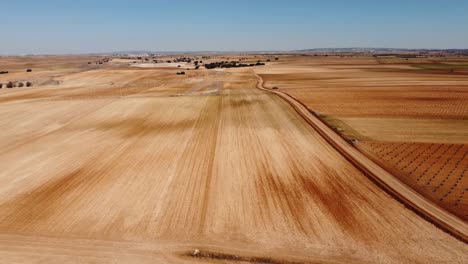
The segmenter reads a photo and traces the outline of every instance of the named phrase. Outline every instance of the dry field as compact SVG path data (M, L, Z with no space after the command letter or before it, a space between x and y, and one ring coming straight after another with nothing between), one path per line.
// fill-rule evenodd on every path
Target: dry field
M468 161L466 157L468 150L468 57L458 57L402 59L398 58L346 57L305 56L300 57L290 57L271 67L257 70L268 88L276 87L281 91L289 94L305 104L310 110L316 113L336 131L346 138L352 140L355 146L391 173L429 199L465 221L468 219L468 198L466 194L468 187Z
M364 141L357 144L358 148L362 150L383 166L394 175L429 198L435 203L440 205L464 220L468 220L468 195L467 191L468 183L468 178L464 176L468 175L468 144L403 143L398 143L368 142Z
M213 70L189 70L185 76L177 76L175 68L130 67L127 63L113 62L100 66L86 64L90 57L45 58L0 58L0 65L12 73L0 76L0 82L38 77L36 86L0 90L0 263L464 263L468 257L468 245L436 227L390 196L340 154L281 98L256 88L257 79L253 68ZM271 73L280 72L282 61L255 70ZM460 117L466 104L460 103L447 116ZM303 63L295 58L280 57L285 64ZM465 147L445 151L458 157ZM435 167L423 178L432 177L440 170ZM456 166L451 162L443 172ZM451 179L440 191L454 183ZM33 73L26 73L25 68L33 68ZM68 62L58 68L59 60ZM40 65L34 68L29 63Z
M367 116L378 116L382 118L407 116L423 118L468 118L468 74L458 69L450 74L451 67L447 65L445 69L437 70L424 69L424 65L416 63L396 64L385 63L373 58L361 57L330 58L320 57L290 57L271 67L260 69L258 71L265 80L268 87L278 87L307 105L314 111L328 115ZM468 58L464 58L462 66L468 70Z

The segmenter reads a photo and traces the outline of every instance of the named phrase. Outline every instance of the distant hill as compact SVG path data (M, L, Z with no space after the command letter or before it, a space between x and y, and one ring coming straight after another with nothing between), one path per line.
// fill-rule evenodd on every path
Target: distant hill
M412 49L390 48L361 48L357 47L355 48L319 48L309 49L297 50L294 52L300 52L304 53L305 52L326 53L347 52L370 53L412 53L416 52L425 53L434 53L438 52L449 53L459 53L468 54L468 49Z

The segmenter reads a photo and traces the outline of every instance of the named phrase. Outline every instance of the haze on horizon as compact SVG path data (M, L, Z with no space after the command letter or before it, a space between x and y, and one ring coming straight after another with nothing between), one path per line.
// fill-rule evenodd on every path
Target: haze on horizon
M368 0L356 1L333 0L329 1L248 1L244 0L228 1L203 0L199 1L140 0L130 1L115 0L91 1L52 0L36 1L0 1L3 11L2 41L0 45L0 54L49 54L110 52L130 50L173 51L242 51L265 50L287 50L319 48L370 47L401 48L468 48L468 34L466 30L468 23L468 1L456 0L446 3L434 0L420 1L372 1Z

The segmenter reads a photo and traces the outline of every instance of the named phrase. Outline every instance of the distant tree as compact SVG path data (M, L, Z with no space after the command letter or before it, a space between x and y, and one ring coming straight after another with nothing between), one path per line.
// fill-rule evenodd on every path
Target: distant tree
M18 87L23 87L24 86L23 82L19 82Z
M183 71L179 73L182 75L185 75L185 72Z
M32 69L27 69L26 72L32 72Z
M198 65L194 68L197 70L201 67Z
M14 88L16 85L12 82L11 81L6 84L6 88Z
M6 71L0 71L0 74L8 74L10 72Z
M28 82L27 81L26 86L29 87L33 86L33 83L32 82Z
M3 88L3 84L1 82L0 85L0 89Z
M275 58L275 60L279 60L279 58Z

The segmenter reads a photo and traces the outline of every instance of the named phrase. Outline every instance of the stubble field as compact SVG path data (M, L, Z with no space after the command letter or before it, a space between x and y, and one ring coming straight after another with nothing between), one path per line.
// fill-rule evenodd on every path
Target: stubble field
M32 79L36 86L0 90L0 262L5 263L377 263L423 263L438 262L463 263L467 257L467 245L427 221L386 193L338 152L281 98L256 88L257 80L255 73L260 73L268 85L273 82L268 74L281 72L281 63L303 63L295 58L283 58L262 68L190 70L183 76L176 75L175 67L131 67L127 63L113 62L100 66L86 64L89 58L77 57L60 58L1 58L2 66L11 69L9 74L0 76L0 82ZM445 104L440 118L460 118L465 114L466 102ZM293 95L314 109L314 95L306 91L303 101L299 92ZM339 110L327 112L327 104L325 100L316 111L327 114L344 114ZM282 91L291 80L283 76L275 83ZM460 99L464 94L462 75L455 88ZM420 116L428 113L424 106L414 106L411 111ZM444 149L458 157L467 147ZM455 165L451 163L442 169L444 173ZM24 72L29 66L34 70L30 73ZM449 100L453 95L440 94Z

